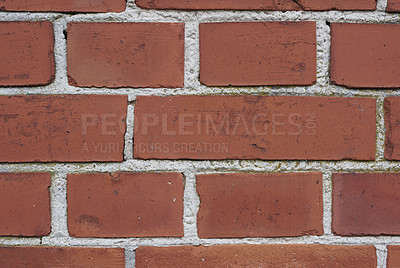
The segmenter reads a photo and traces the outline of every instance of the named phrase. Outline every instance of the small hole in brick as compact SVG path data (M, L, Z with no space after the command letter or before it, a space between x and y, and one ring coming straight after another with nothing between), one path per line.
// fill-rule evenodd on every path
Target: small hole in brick
M332 24L328 21L326 21L326 25L330 26Z

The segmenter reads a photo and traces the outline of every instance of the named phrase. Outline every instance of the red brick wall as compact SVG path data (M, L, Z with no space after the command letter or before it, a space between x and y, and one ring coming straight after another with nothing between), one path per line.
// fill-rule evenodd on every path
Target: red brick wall
M398 267L400 263L400 93L400 2L393 0L345 0L332 1L310 0L219 0L131 0L127 1L67 0L62 1L4 0L0 4L0 267L352 267Z

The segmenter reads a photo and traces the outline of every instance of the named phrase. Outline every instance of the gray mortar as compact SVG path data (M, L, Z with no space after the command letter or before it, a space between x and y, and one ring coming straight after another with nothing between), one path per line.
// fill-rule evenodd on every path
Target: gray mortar
M400 96L400 91L393 89L381 90L377 89L361 90L353 90L329 84L330 28L325 22L380 23L400 23L400 14L385 14L386 0L378 0L377 11L360 12L346 11L309 12L227 11L163 11L145 10L137 8L133 0L129 0L127 10L121 13L93 14L26 13L0 12L0 21L37 20L49 20L54 23L56 72L55 81L50 85L38 87L20 87L0 88L0 95L59 94L82 94L129 95L127 129L125 140L125 161L121 163L62 163L0 164L0 172L50 172L52 176L51 195L52 231L50 235L42 238L28 238L6 237L0 238L0 246L19 246L42 245L48 246L119 247L126 248L126 267L134 267L135 256L134 251L138 246L213 245L222 244L321 244L344 245L374 245L377 249L378 267L385 267L387 254L386 245L400 244L400 236L390 236L338 237L332 234L331 229L331 175L335 172L400 172L399 162L384 160L384 139L385 133L383 103L384 98L390 96ZM334 96L355 97L372 97L377 99L377 145L376 161L265 161L253 160L199 161L179 161L137 160L133 159L133 123L134 103L137 96L144 95L166 96L175 95L217 95L220 94L234 95L243 94L268 95ZM308 172L314 171L323 172L324 227L325 235L289 238L199 239L197 235L196 219L200 201L196 191L195 175L202 174L229 172L264 173ZM185 22L185 87L177 89L123 88L118 89L98 88L81 88L69 86L67 78L66 41L63 34L69 21L115 22ZM73 238L69 236L67 226L67 203L66 178L69 173L115 172L120 171L143 172L180 172L184 174L185 185L184 196L184 238L133 238L117 239ZM317 84L309 87L290 86L286 87L207 87L199 83L199 37L198 24L208 22L238 22L241 21L317 21Z

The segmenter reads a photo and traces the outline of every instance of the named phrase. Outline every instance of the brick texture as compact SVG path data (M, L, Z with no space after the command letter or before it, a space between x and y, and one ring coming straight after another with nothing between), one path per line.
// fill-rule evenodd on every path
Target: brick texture
M51 229L50 218L50 198L49 194L50 180L50 174L42 173L0 173L0 213L1 217L0 224L0 236L45 236L49 234ZM3 259L0 256L0 265Z
M400 1L398 0L388 0L387 7L387 11L390 12L400 12Z
M387 261L387 268L396 268L400 267L400 246L397 246L391 245L387 247L388 254Z
M386 132L385 153L385 158L389 160L400 160L400 97L391 97L385 99L384 107L385 111L385 124Z
M202 10L214 9L233 10L335 10L333 9L342 10L376 10L376 0L339 0L335 1L317 0L299 0L295 1L291 0L283 0L279 1L273 0L249 0L245 1L237 0L221 0L217 1L213 0L136 0L136 3L139 7L151 9L179 9Z
M143 96L137 98L135 108L135 132L134 157L142 159L251 159L282 160L290 159L337 160L342 159L375 160L375 140L376 130L375 99L363 98L300 97L226 96L181 96L167 97Z
M17 86L40 85L45 85L50 83L54 80L55 74L54 51L54 41L53 26L51 22L47 21L39 22L0 22L0 57L1 61L0 68L0 86ZM4 3L5 2L0 2L0 6Z
M77 174L68 176L68 228L71 236L78 237L142 237L157 236L161 237L174 236L179 237L183 236L183 178L181 174L173 173L116 173L110 174Z
M399 47L400 39L400 25L394 24L349 24L347 23L339 24L334 23L331 27L332 38L331 53L331 83L346 86L352 88L389 88L400 87L400 51Z
M85 268L96 267L119 268L125 268L125 263L124 250L117 248L67 248L45 247L0 247L0 259L1 267L76 267Z
M203 84L210 86L226 86L230 85L237 86L270 85L310 85L316 83L316 22L266 22L262 23L254 22L239 23L212 23L200 24L200 79Z
M0 10L7 11L44 11L67 12L121 12L125 10L126 2L125 0L53 0L49 1L35 0L5 0L0 3Z
M197 191L201 201L198 216L198 234L200 238L258 237L298 236L323 234L322 173L294 173L292 174L223 174L197 175Z
M333 220L332 227L335 234L347 236L358 235L400 235L400 211L398 208L400 197L400 174L395 173L391 174L381 173L376 173L372 174L333 174Z
M109 87L113 88L124 87L167 87L171 88L183 87L184 73L184 24L180 23L69 23L68 28L68 76L70 85L82 87Z
M377 258L374 246L341 246L319 245L219 245L206 247L202 246L164 247L139 247L136 251L136 268L149 267L352 267L375 268L377 264Z
M104 96L72 95L70 96L0 96L0 162L80 162L103 161L123 161L125 126L127 107L127 96Z

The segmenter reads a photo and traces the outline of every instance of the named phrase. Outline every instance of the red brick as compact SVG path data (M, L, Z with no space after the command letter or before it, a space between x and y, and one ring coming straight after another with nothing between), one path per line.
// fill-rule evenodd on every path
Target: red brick
M137 98L135 109L134 157L141 159L253 159L276 160L296 159L313 160L338 160L343 159L374 160L376 127L375 99L369 98L310 97L274 96L182 96L167 97L143 96Z
M242 23L212 23L200 24L200 79L202 83L211 86L226 86L230 85L239 86L272 85L310 85L316 83L316 22L240 22Z
M0 22L0 56L1 60L0 69L0 86L15 86L44 85L49 84L54 80L55 74L54 51L54 36L52 23L48 21L42 21L40 22Z
M126 0L53 0L49 1L35 0L5 0L0 3L0 10L7 11L44 11L67 12L121 12L125 10L126 4Z
M381 173L373 174L333 174L333 220L332 227L335 234L344 236L363 235L400 235L400 211L399 207L400 193L400 174L396 173L391 174Z
M162 87L183 87L184 79L184 23L69 23L68 28L68 76L70 85L84 87L109 87L113 88L124 87L149 87L153 88Z
M389 160L400 160L400 97L391 97L385 99L385 105L384 103L385 111L385 125L386 131L385 158Z
M49 234L51 230L50 199L49 193L50 181L50 175L45 173L0 173L0 213L1 217L0 224L0 236L45 236Z
M320 245L219 245L210 247L198 246L168 247L139 247L136 251L136 268L147 267L352 267L375 268L377 265L376 248L372 246L342 246Z
M299 0L295 1L291 0L282 0L278 1L274 0L248 0L244 1L236 0L221 0L217 1L213 0L136 0L136 3L139 7L151 9L178 9L201 10L215 9L232 10L337 10L376 10L376 0L340 0L336 1L316 0Z
M396 268L400 267L400 246L390 245L388 246L387 247L388 252L387 263L387 268Z
M267 237L317 235L323 235L323 211L322 188L322 173L293 173L289 174L221 174L201 175L197 176L197 190L201 201L198 216L198 234L200 238Z
M68 176L68 228L71 236L78 237L148 237L152 236L165 237L173 236L178 237L183 237L183 178L181 174L173 173L108 173L106 174L77 174Z
M387 11L390 12L400 12L400 1L398 0L388 0L387 7Z
M400 25L390 24L338 24L336 23L331 26L332 35L331 58L331 83L341 85L353 88L389 88L400 87L400 52L399 48L400 38Z
M77 162L106 161L122 161L123 157L125 126L127 107L127 96L89 96L85 95L57 96L0 96L0 162Z
M0 247L0 251L1 267L73 267L88 268L92 267L123 268L125 267L125 263L124 250L117 248L69 248L47 247Z

